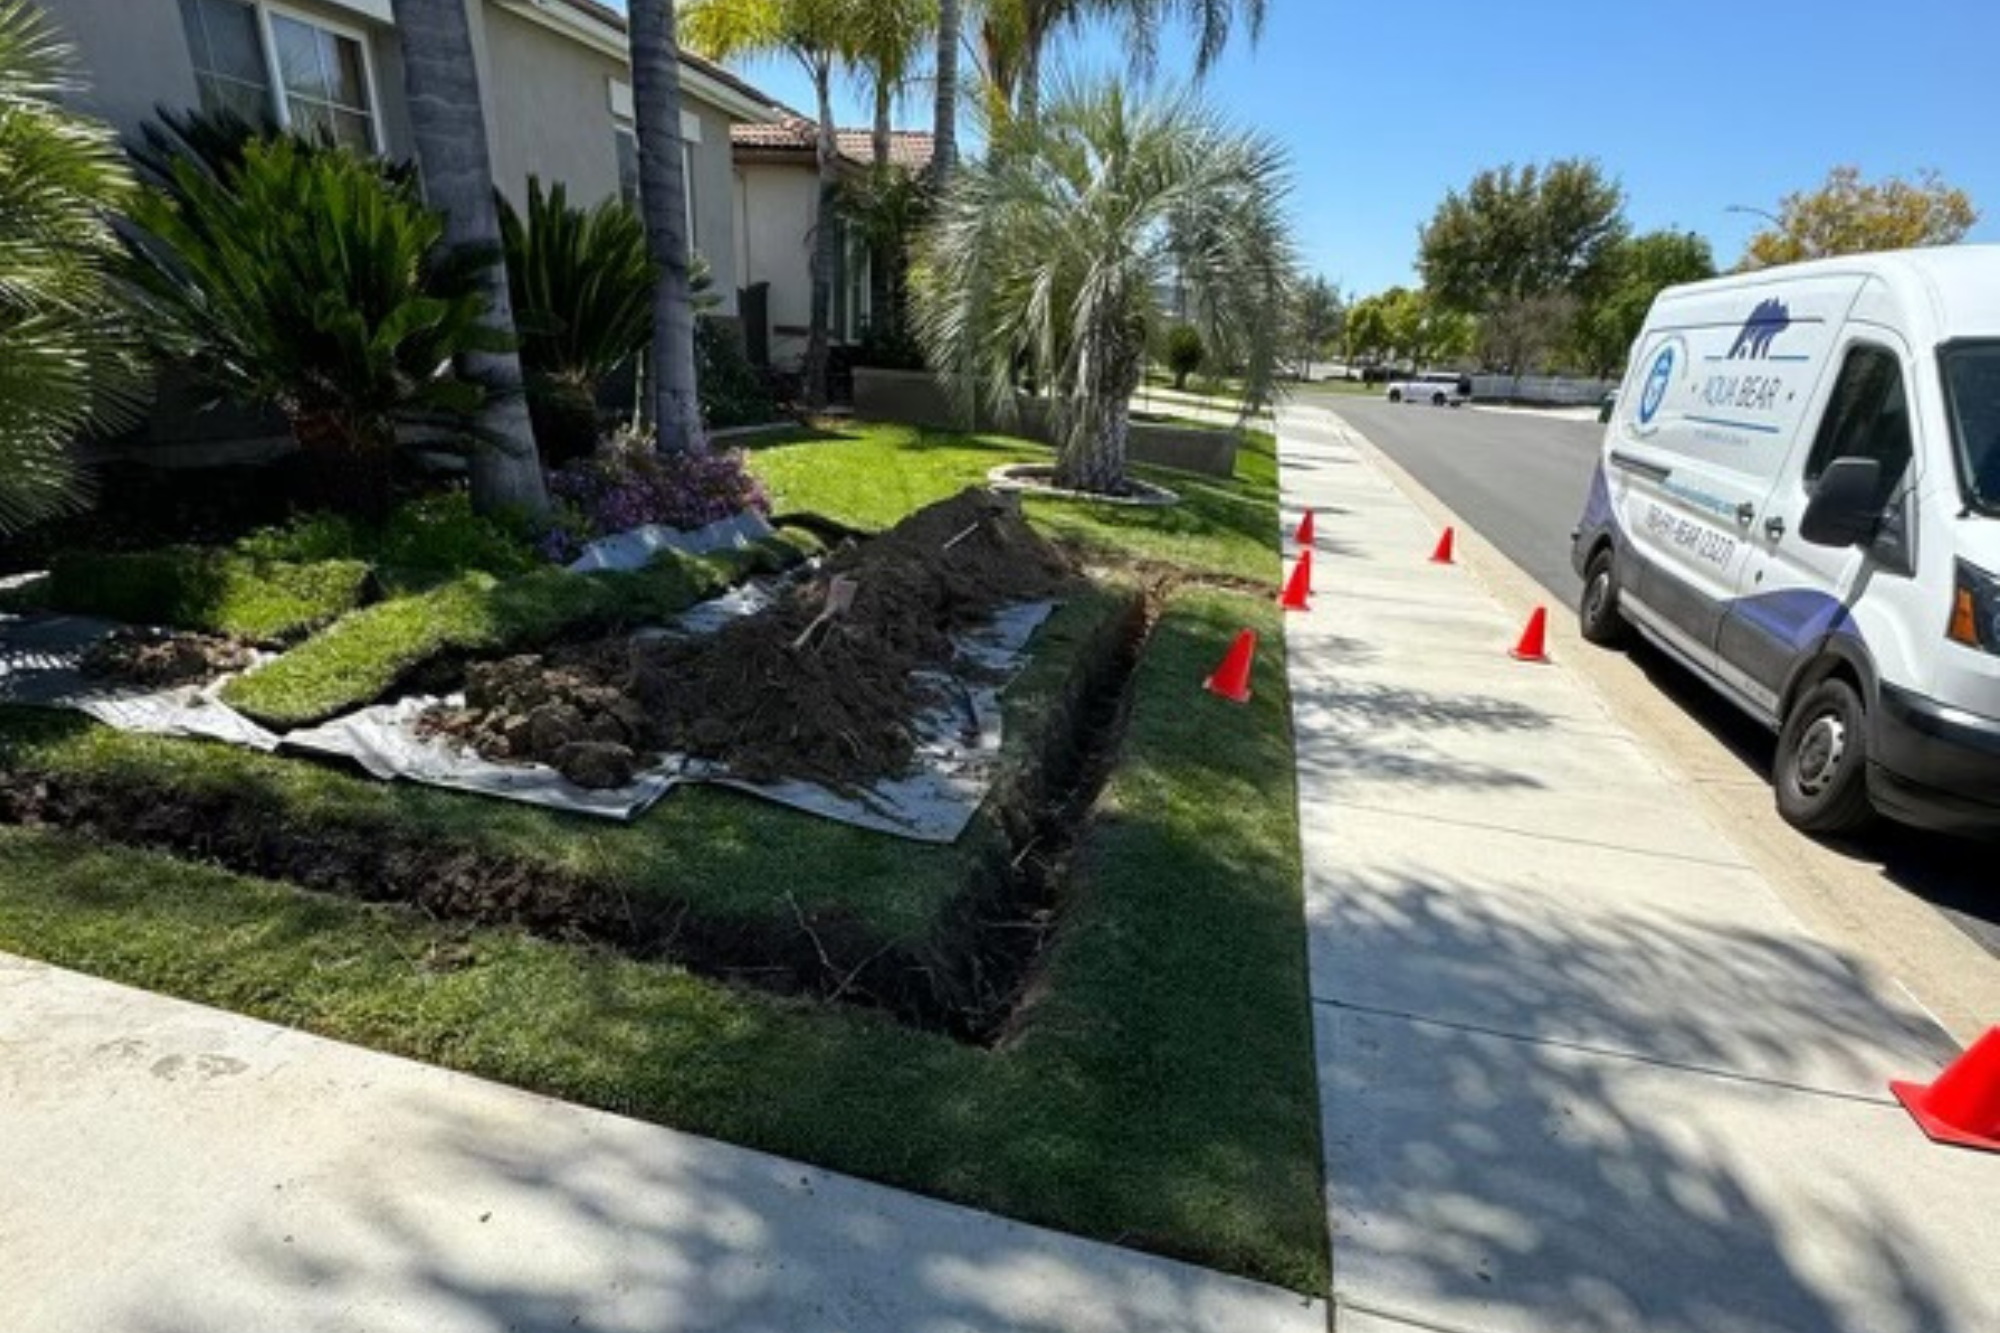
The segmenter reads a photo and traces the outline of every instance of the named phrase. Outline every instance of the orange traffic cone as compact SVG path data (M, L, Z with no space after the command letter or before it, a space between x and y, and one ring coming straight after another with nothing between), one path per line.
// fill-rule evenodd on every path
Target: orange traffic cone
M1899 1081L1890 1083L1890 1089L1932 1140L1992 1152L2000 1152L2000 1027L1991 1028L1929 1086Z
M1455 533L1454 528L1448 526L1444 530L1430 558L1432 563L1449 565L1454 563L1454 543Z
M1289 611L1309 611L1308 597L1310 590L1311 549L1307 549L1301 553L1279 600L1282 609Z
M1538 606L1532 614L1517 645L1511 650L1511 656L1518 660L1531 663L1546 663L1550 661L1545 649L1547 613L1545 608Z
M1313 546L1315 536L1314 517L1313 511L1308 509L1298 526L1295 535L1295 542L1299 547L1306 548Z
M1236 703L1247 703L1251 696L1249 681L1257 642L1256 631L1245 629L1239 633L1215 673L1204 680L1203 689Z

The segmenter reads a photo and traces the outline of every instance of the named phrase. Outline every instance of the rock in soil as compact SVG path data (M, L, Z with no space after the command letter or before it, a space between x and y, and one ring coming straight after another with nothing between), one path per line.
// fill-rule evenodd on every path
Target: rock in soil
M143 628L119 628L88 648L80 659L79 668L85 676L156 688L207 683L217 677L246 669L256 661L253 649L229 639L195 633Z
M704 636L641 643L619 638L469 668L466 708L432 710L425 727L465 739L488 758L554 763L581 785L611 785L624 766L611 753L577 748L587 743L640 753L674 751L726 764L736 776L755 781L792 777L850 791L907 771L914 752L913 719L934 700L927 675L951 666L954 634L986 621L1004 605L1053 596L1079 576L1066 557L1027 525L1013 499L977 488L912 514L889 532L836 553L816 580L797 586L768 610ZM858 584L848 612L815 626L826 604L828 581L837 574Z

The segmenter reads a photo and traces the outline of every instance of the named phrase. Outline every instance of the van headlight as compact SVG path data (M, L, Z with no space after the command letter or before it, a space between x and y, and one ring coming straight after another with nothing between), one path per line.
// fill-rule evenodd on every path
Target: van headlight
M1952 641L1991 653L2000 654L2000 579L1960 559L1957 563L1952 614L1947 635Z

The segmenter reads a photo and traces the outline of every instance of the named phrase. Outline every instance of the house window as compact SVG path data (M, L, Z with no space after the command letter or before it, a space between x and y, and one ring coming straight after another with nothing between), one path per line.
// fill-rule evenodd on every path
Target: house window
M256 11L241 0L180 0L180 9L191 52L202 111L211 113L232 112L254 123L271 121L273 113L270 87Z
M269 16L271 41L284 98L284 112L288 128L305 136L323 135L363 153L373 151L375 142L365 57L360 40L287 15L274 13Z
M620 123L614 129L617 157L620 196L630 205L636 208L641 206L639 158L636 133L632 125ZM699 247L700 239L697 223L695 161L695 143L684 139L679 142L683 181L684 222L690 252Z
M857 228L845 221L838 223L840 235L833 284L834 307L831 332L836 339L846 342L858 342L864 334L872 317L872 259L870 248Z
M203 111L226 111L308 136L324 136L364 153L379 148L366 48L359 33L331 29L297 16L237 0L179 0Z

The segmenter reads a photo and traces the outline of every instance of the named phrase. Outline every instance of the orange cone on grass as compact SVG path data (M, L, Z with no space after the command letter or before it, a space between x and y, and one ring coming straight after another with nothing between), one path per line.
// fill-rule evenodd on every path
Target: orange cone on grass
M1454 563L1454 552L1455 530L1449 526L1444 529L1430 559L1432 563L1449 565Z
M2000 1027L1991 1028L1928 1086L1903 1081L1891 1082L1890 1089L1932 1140L2000 1154Z
M1308 548L1313 545L1315 537L1315 520L1313 511L1308 509L1298 526L1295 535L1295 542L1299 547Z
M1546 608L1538 606L1532 614L1516 646L1510 651L1510 655L1517 660L1532 663L1548 663L1550 660L1546 652L1546 635L1547 615Z
M1287 611L1309 611L1308 599L1311 577L1311 550L1307 549L1301 553L1279 600L1280 606Z
M1256 632L1245 628L1239 634L1216 671L1203 681L1203 689L1236 703L1247 703L1251 696L1249 681L1257 642Z

